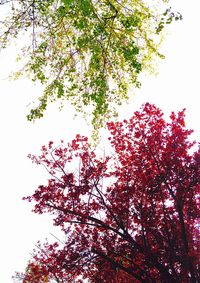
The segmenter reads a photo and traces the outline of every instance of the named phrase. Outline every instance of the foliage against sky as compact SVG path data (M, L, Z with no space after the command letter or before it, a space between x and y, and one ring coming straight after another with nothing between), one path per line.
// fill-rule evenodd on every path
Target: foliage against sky
M152 1L124 0L105 0L101 1L95 0L19 0L17 1L2 1L1 9L7 6L8 14L7 18L0 23L1 34L0 38L1 48L5 47L15 38L24 34L25 43L21 57L25 58L26 64L21 72L30 76L32 80L41 82L46 88L34 107L30 112L27 119L32 120L42 117L49 102L59 100L63 101L68 100L74 105L76 110L85 113L92 111L92 118L93 126L97 129L102 126L107 119L114 114L115 106L120 104L128 98L128 90L132 87L140 87L139 74L143 71L151 68L156 57L164 57L159 52L159 45L162 38L162 31L166 25L181 18L180 14L174 14L171 10L167 0Z
M190 140L191 130L185 129L184 110L176 114L172 112L169 123L164 120L162 111L153 105L146 103L140 110L135 112L132 118L123 122L107 123L110 134L109 139L113 149L113 155L100 157L90 146L86 137L78 136L65 147L64 143L56 147L52 141L46 146L43 145L40 156L29 155L33 162L45 166L50 175L47 185L40 185L35 191L33 195L24 199L35 203L34 212L40 214L49 213L53 216L55 225L61 228L63 235L62 242L39 244L24 274L18 274L24 283L31 282L77 282L105 282L121 283L154 282L199 282L199 244L198 240L199 230L198 224L199 210L198 198L200 191L200 147L196 151L191 150L195 143ZM78 164L77 171L72 169L74 162Z

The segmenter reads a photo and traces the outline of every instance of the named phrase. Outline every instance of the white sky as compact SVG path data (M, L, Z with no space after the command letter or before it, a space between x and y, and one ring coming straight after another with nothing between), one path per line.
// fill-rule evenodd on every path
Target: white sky
M21 79L15 82L8 81L6 77L12 69L15 63L15 49L11 48L0 54L0 159L1 189L0 210L0 225L1 229L0 236L0 283L12 283L11 277L15 271L23 271L35 243L40 239L51 238L50 232L56 233L48 216L34 215L31 211L31 205L21 200L22 196L31 194L37 186L46 180L46 174L42 167L31 164L30 160L26 157L28 153L35 153L50 140L59 141L60 139L71 140L77 132L86 135L90 132L83 119L73 120L72 109L68 106L60 113L55 106L51 105L44 118L33 124L26 121L27 106L41 89L26 79ZM170 27L170 34L165 41L163 48L166 58L159 64L159 75L155 77L146 77L141 88L134 97L129 105L125 105L122 109L120 117L128 117L146 101L153 102L167 113L173 110L178 110L187 107L187 123L189 127L195 129L195 138L200 140L200 129L199 125L200 117L199 103L200 77L199 67L200 63L200 4L199 0L174 0L172 6L183 14L184 20Z

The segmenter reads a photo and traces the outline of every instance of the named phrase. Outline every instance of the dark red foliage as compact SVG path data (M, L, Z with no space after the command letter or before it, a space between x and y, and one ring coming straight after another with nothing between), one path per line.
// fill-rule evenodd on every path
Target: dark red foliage
M29 265L25 274L23 282L109 282L113 283L148 282L200 282L199 267L199 225L197 221L199 216L198 198L200 194L200 148L195 153L192 148L194 144L188 139L192 131L185 128L184 115L184 110L176 114L172 112L169 122L165 122L162 111L147 102L129 121L107 123L111 134L109 139L114 152L109 156L101 158L91 148L86 138L77 135L76 139L66 146L62 143L55 149L51 141L47 147L42 146L42 153L40 157L30 156L33 161L46 167L51 176L46 185L40 185L33 195L24 199L35 202L34 213L51 213L54 218L54 224L60 226L64 234L64 243L46 244L40 246ZM72 170L75 166L78 171Z

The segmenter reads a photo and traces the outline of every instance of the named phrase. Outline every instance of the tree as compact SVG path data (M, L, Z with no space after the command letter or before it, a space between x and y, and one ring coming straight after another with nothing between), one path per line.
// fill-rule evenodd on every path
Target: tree
M0 22L0 42L3 49L12 40L23 34L27 40L21 56L26 62L23 71L18 72L17 77L21 72L29 75L33 81L37 80L44 85L45 89L36 106L29 112L28 119L31 120L42 117L49 101L69 99L78 112L92 112L94 128L99 129L114 112L115 106L120 104L128 98L128 88L133 87L140 87L138 76L142 70L152 68L152 63L156 57L164 57L159 52L159 45L162 38L162 31L166 24L170 24L174 20L182 19L180 14L175 14L166 6L167 0L152 1L126 0L105 0L101 1L91 0L21 0L15 1L1 1L1 5L7 3L10 12L7 18Z
M200 189L200 147L194 151L195 142L190 141L191 130L186 129L184 120L185 110L171 114L169 123L164 120L162 111L152 104L146 103L140 110L135 112L132 118L119 122L111 122L107 124L110 134L109 140L113 149L113 154L103 157L89 145L87 138L79 135L70 143L65 146L63 142L56 148L51 140L47 146L43 146L41 156L29 155L33 162L45 166L51 176L46 185L40 185L32 196L25 197L26 200L35 202L34 213L49 213L53 216L54 224L62 229L64 236L63 242L47 243L43 245L39 243L25 273L21 275L24 283L31 282L49 282L98 282L182 282L199 282L200 278L199 265L199 244L198 240L199 228L197 221L199 214L198 200ZM73 171L72 166L77 166L78 171Z

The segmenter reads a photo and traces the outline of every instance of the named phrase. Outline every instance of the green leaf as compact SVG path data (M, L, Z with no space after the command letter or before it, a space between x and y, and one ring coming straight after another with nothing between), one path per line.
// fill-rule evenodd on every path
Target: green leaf
M154 65L154 61L164 57L159 52L159 45L162 38L161 32L166 26L174 21L182 18L180 14L172 13L171 9L166 6L166 0L154 1L149 6L144 1L136 0L132 1L122 0L118 1L110 0L97 1L93 0L44 0L34 2L32 6L29 1L13 1L13 11L11 8L9 17L4 21L0 21L0 28L3 34L0 40L2 49L21 33L27 33L25 44L21 58L26 58L27 63L24 67L24 71L32 80L41 82L45 88L38 106L30 111L29 119L41 118L49 102L59 99L68 99L78 112L87 112L86 105L93 107L92 119L95 130L115 113L116 107L128 99L128 92L130 88L140 87L139 76L140 72ZM163 14L158 11L164 10ZM32 33L34 27L34 38Z

